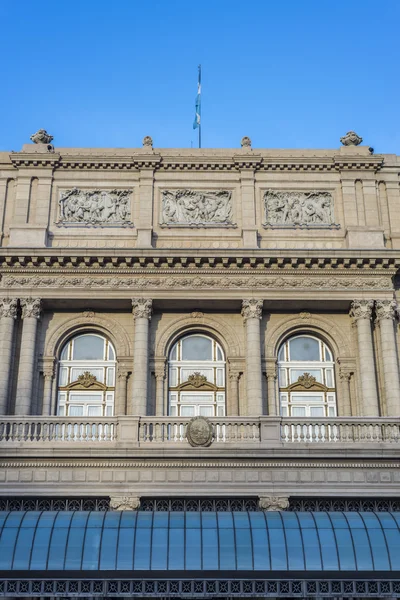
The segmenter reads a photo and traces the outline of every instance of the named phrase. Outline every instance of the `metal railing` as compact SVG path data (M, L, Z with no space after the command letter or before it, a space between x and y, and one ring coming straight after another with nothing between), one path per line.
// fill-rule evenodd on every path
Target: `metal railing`
M400 443L400 419L390 418L355 417L315 418L262 417L216 417L208 419L212 427L212 443L218 444L280 446L290 444L337 444ZM15 443L115 443L140 446L174 444L187 444L187 427L191 418L159 417L150 416L142 417L128 416L96 418L92 420L83 417L3 416L0 420L0 444Z

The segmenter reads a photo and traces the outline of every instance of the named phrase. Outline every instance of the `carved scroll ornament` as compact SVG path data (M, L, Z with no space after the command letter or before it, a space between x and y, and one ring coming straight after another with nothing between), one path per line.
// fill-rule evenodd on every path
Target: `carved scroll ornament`
M160 224L166 226L234 226L232 219L232 193L227 191L164 190L162 197L162 208Z
M130 190L81 190L77 188L73 188L64 192L61 196L59 202L59 219L58 223L63 225L72 224L97 225L109 226L112 225L132 225L131 221L130 204Z
M265 219L264 226L277 227L317 227L321 226L330 227L338 227L333 220L333 198L330 192L312 192L267 190L264 195L264 201Z

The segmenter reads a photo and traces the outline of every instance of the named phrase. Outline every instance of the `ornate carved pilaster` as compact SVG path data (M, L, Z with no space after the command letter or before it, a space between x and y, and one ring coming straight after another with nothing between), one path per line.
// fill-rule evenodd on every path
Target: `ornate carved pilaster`
M242 314L246 327L246 379L247 401L247 414L253 416L260 416L262 413L262 386L261 353L260 322L262 315L263 300L247 299L242 301Z
M229 381L230 383L228 395L228 416L239 416L241 411L240 412L239 395L239 390L238 388L240 373L238 370L230 368L229 373Z
M165 388L166 368L164 359L156 363L154 372L156 380L156 395L155 410L157 416L162 416L166 415L165 396Z
M36 358L36 338L38 321L41 315L42 303L41 299L29 297L20 300L22 311L23 327L22 331L20 357L19 364L18 380L16 394L15 413L19 415L30 415L32 410L34 369Z
M129 371L123 367L118 366L117 373L117 384L115 406L115 415L119 416L127 414L127 387L128 381Z
M397 303L393 300L380 300L376 302L376 321L379 325L381 343L382 363L386 403L386 411L388 416L398 416L400 413L400 394L399 371L394 324L397 314Z
M144 298L133 298L132 301L132 313L135 319L141 318L145 318L150 320L152 315L152 300Z
M148 349L149 337L149 323L152 313L152 300L147 298L134 298L132 301L132 311L135 321L135 326L133 350L134 357L132 395L132 401L130 413L139 416L147 416L147 411L148 379L149 373L149 353Z
M372 311L374 304L374 300L354 300L351 305L350 314L356 326L358 343L358 363L360 371L360 377L362 396L362 416L378 416L380 412L379 407L377 391L374 351L373 346L371 326Z
M289 498L285 496L276 496L270 495L272 496L259 496L259 505L260 509L270 511L279 511L286 510L289 506Z
M276 385L277 379L277 368L276 359L271 359L273 360L268 360L266 368L267 388L268 414L268 415L273 416L279 414L277 403Z
M339 367L339 377L341 381L341 386L342 396L340 406L341 404L341 411L339 412L339 416L352 416L351 400L350 381L351 383L352 372L347 369L343 367Z
M113 510L123 511L128 510L138 510L140 506L140 497L130 496L114 496L110 498L110 508Z
M42 413L45 417L52 414L52 393L53 381L55 374L55 359L47 360L46 358L46 362L43 366L43 375L44 381L43 394Z
M14 334L14 323L17 316L17 311L18 303L17 299L3 298L0 301L0 333L1 337L0 352L0 414L6 414L9 400L9 384Z

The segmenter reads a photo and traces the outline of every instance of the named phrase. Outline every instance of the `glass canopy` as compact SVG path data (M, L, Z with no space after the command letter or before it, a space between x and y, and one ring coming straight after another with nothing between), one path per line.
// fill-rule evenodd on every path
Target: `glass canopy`
M345 512L156 512L126 511L120 512L14 511L0 513L0 571L111 571L263 571L400 571L400 513Z

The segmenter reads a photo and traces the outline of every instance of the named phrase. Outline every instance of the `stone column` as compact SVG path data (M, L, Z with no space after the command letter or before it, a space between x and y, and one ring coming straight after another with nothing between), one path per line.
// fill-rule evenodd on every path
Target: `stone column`
M258 416L262 415L262 380L261 357L260 321L262 317L263 301L255 299L242 300L242 309L241 313L244 319L246 330L246 380L247 402L247 414L253 416Z
M132 393L131 414L139 416L147 416L147 404L149 361L148 343L149 339L149 321L151 320L152 308L152 299L136 298L132 300L133 314L135 321L134 346L133 352L134 356Z
M4 298L0 300L0 333L1 337L0 352L0 414L7 414L7 410L9 405L9 388L14 332L14 323L17 317L17 299L10 299Z
M229 370L229 377L230 385L228 394L227 411L228 416L240 416L239 393L238 387L240 372L236 370Z
M43 368L44 385L43 392L42 415L45 416L53 415L52 397L53 381L55 373L54 368L54 360L45 366Z
M371 327L371 317L372 309L374 304L373 300L354 300L351 305L350 315L356 324L358 343L358 364L359 364L362 400L362 416L379 416L380 412L377 391L374 355Z
M117 375L117 383L114 414L116 416L127 415L127 390L129 370L118 368Z
M396 315L397 303L393 300L376 301L376 323L379 323L384 381L385 391L387 416L394 416L398 417L400 414L400 395L399 372L396 344L394 325Z
M352 416L351 398L350 383L352 374L347 370L340 368L339 372L339 376L342 383L341 388L341 410L338 416Z
M276 384L277 376L276 361L274 358L273 361L270 361L266 368L267 387L268 415L271 416L275 416L281 413L277 404Z
M166 378L165 362L163 361L162 363L156 364L155 368L156 388L156 393L155 412L156 416L165 416L167 413L165 401L165 376Z
M16 395L15 414L20 415L27 415L31 414L33 391L34 370L36 355L36 339L37 327L41 312L41 300L37 298L28 298L20 300L22 311L23 327L22 332L18 379Z

